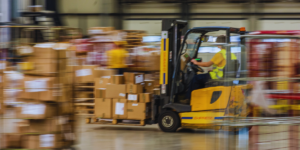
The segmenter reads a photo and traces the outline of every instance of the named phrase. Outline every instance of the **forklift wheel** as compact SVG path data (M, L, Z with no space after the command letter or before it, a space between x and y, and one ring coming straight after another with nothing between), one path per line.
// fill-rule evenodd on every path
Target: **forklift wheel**
M173 111L168 110L166 111L165 111L160 115L158 119L159 119L158 121L160 129L165 132L176 132L176 130L180 127L181 121L180 123L180 119L177 113Z

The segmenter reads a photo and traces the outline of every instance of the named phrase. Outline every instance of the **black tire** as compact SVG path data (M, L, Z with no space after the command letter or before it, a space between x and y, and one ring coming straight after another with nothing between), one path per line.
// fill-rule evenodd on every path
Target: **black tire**
M162 131L167 132L176 132L179 127L180 127L181 121L179 117L178 113L177 113L173 111L168 110L166 111L165 111L161 114L160 115L158 119L159 126Z

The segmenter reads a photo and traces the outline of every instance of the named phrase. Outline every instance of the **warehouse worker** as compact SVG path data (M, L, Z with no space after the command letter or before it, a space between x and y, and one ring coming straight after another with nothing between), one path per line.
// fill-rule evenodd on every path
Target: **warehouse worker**
M108 56L108 68L115 69L116 69L118 74L123 74L125 69L126 67L127 69L126 60L128 56L128 52L122 47L126 44L128 44L124 41L115 41L114 43L114 47L113 49L106 52L107 58Z
M226 63L226 50L224 46L218 46L221 50L213 56L213 57L210 61L206 62L197 62L195 59L191 60L192 63L201 67L208 67L213 66L213 70L207 73L203 74L199 74L194 76L189 87L186 97L187 98L186 101L188 101L190 100L192 91L198 89L203 88L205 87L205 83L208 82L209 79L218 79L223 78L223 68L225 67ZM226 43L226 36L222 35L217 37L216 43ZM236 60L237 59L235 55L236 54L231 53L231 58L232 60Z

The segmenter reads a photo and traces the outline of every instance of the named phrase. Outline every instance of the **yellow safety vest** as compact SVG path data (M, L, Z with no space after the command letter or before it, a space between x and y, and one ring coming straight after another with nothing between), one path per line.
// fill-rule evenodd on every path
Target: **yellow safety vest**
M213 64L213 71L209 72L210 74L211 79L218 79L222 78L224 74L223 75L223 70L225 66L219 67L215 64ZM225 60L226 60L226 51L227 50L223 49L219 52L217 53L221 53ZM237 59L235 55L236 54L231 53L231 60L235 60Z

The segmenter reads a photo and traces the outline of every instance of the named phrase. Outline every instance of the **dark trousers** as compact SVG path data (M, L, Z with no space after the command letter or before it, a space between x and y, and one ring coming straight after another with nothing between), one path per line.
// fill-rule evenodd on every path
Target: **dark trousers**
M211 79L209 73L205 73L207 74L203 74L195 75L192 80L190 85L186 94L186 98L190 100L191 98L191 94L193 90L200 89L205 87L205 83L208 82L209 79Z

